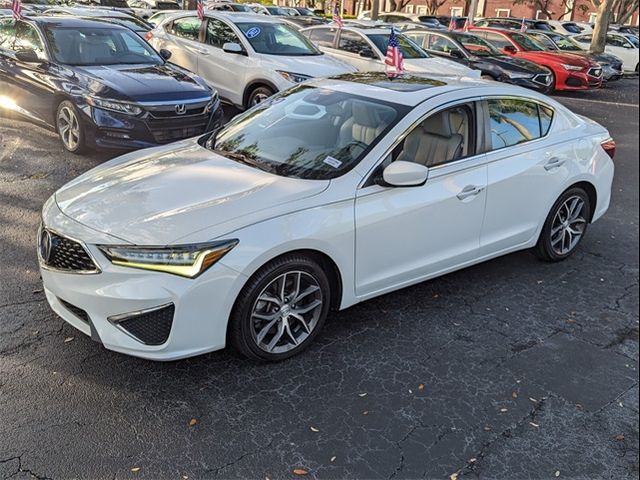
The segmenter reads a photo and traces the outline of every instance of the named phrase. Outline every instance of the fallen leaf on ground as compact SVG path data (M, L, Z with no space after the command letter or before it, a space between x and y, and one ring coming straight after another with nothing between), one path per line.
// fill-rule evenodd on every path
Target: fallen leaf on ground
M363 397L367 396L367 393L361 393L360 392L359 397Z
M332 456L330 460L330 462L334 462L335 461L337 457L336 456Z
M139 471L140 471L141 468L139 467L133 467L132 469L131 467L131 472L136 473Z
M616 441L621 441L625 440L625 436L622 434L618 435L615 438Z
M556 476L554 477L558 477L560 476L560 472L561 471L557 470L554 475Z
M295 475L299 475L301 476L309 474L307 473L309 472L305 470L300 468L297 468L293 470L293 472Z
M468 460L468 463L474 463L478 460L476 458L472 458Z
M313 432L320 432L318 431L320 430L315 427L311 426L310 429Z
M421 391L424 390L425 386L424 384L419 384L418 389L419 390Z
M504 413L508 411L508 409L506 408L502 408L501 407L500 412Z
M74 337L67 337L66 339L65 337L64 343L68 343L74 340Z
M539 426L540 425L533 422L529 422L531 426L538 428Z
M189 421L189 426L193 427L194 426L198 423L197 419L193 418Z
M369 413L369 411L363 411L363 413L362 411L363 415L368 415Z
M535 403L538 403L538 400L534 398L530 397L529 396L529 400Z
M457 480L459 475L459 473L457 472L452 474L451 474L449 478L451 479L449 480Z
M483 430L486 431L491 431L492 429L491 427L487 425L488 426L484 426Z
M515 391L513 391L511 395L511 396L513 399L517 399L518 397L518 393Z

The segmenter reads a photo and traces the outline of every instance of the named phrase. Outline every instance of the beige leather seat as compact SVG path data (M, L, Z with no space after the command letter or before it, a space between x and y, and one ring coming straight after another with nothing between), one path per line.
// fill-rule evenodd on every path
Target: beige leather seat
M353 101L351 104L351 117L343 123L340 129L338 139L338 146L343 147L356 141L369 145L380 135L388 123L380 118L378 110L370 105L359 101Z
M444 111L427 119L407 136L402 151L397 160L409 161L419 163L429 167L454 160L462 157L463 141L463 136L453 130L449 111Z

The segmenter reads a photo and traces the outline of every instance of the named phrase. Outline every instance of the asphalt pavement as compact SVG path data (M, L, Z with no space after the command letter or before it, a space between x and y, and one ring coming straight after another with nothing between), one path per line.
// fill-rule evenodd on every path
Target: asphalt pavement
M173 363L154 363L109 352L62 321L48 307L42 291L35 254L35 237L42 203L68 180L113 156L109 153L82 157L65 154L54 134L20 121L0 118L0 478L176 479L223 478L281 479L294 478L371 478L402 479L425 478L638 478L638 175L639 167L638 80L624 80L608 90L557 97L569 107L606 125L618 143L612 206L605 218L591 226L578 254L562 264L542 264L527 252L514 254L378 298L331 316L318 340L302 355L278 364L255 364L227 350Z

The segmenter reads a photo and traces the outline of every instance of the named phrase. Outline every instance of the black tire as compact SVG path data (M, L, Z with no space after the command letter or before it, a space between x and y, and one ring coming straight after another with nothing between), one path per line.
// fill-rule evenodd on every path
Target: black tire
M247 99L246 108L250 108L260 103L269 97L275 94L275 91L269 87L264 85L260 85L252 89Z
M251 359L262 361L280 361L298 354L309 346L319 333L323 326L330 309L331 301L331 291L328 277L321 265L312 258L301 254L289 254L276 259L268 263L252 276L242 290L237 298L229 321L228 338L231 344L242 354ZM303 333L307 335L299 344L287 351L275 353L266 351L264 347L260 347L256 335L255 328L261 329L255 325L253 313L260 303L259 297L264 294L265 290L285 274L295 275L299 272L315 280L319 289L315 295L321 295L322 303L317 309L316 313L318 317L309 333ZM283 340L289 343L289 347L294 342L288 342L289 338L283 334ZM272 328L277 329L280 324L280 319ZM297 332L302 332L300 325ZM274 304L274 310L279 310ZM281 312L285 309L280 307Z
M556 89L556 77L554 72L550 70L550 75L551 81L549 85L544 91L543 93L548 95L554 93Z
M560 262L570 257L577 249L586 234L591 216L591 203L588 194L581 188L577 187L573 187L563 193L554 204L546 220L536 246L534 247L533 252L539 259L549 262ZM583 227L581 233L575 244L570 247L567 252L560 252L553 244L552 237L554 233L554 223L561 220L562 214L561 210L568 201L574 198L579 198L583 203L581 215L584 219L584 223L579 224ZM562 245L564 247L564 236Z
M74 154L79 154L84 153L87 149L85 132L80 113L74 104L68 100L63 100L58 106L56 110L55 125L62 144L65 149L66 150ZM67 136L63 130L65 127L63 118L62 116L66 113L73 115L77 124L77 141L75 142L68 140L64 140Z

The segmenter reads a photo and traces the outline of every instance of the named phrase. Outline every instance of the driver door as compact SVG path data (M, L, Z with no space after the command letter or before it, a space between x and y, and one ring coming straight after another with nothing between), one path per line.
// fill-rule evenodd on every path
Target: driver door
M486 200L487 168L484 154L477 154L479 142L478 107L475 102L466 101L417 117L411 128L407 130L367 181L358 191L355 206L356 236L356 295L362 299L374 296L433 277L472 262L478 255ZM424 185L412 187L395 187L378 184L384 167L398 160L417 162L429 167L429 177Z

